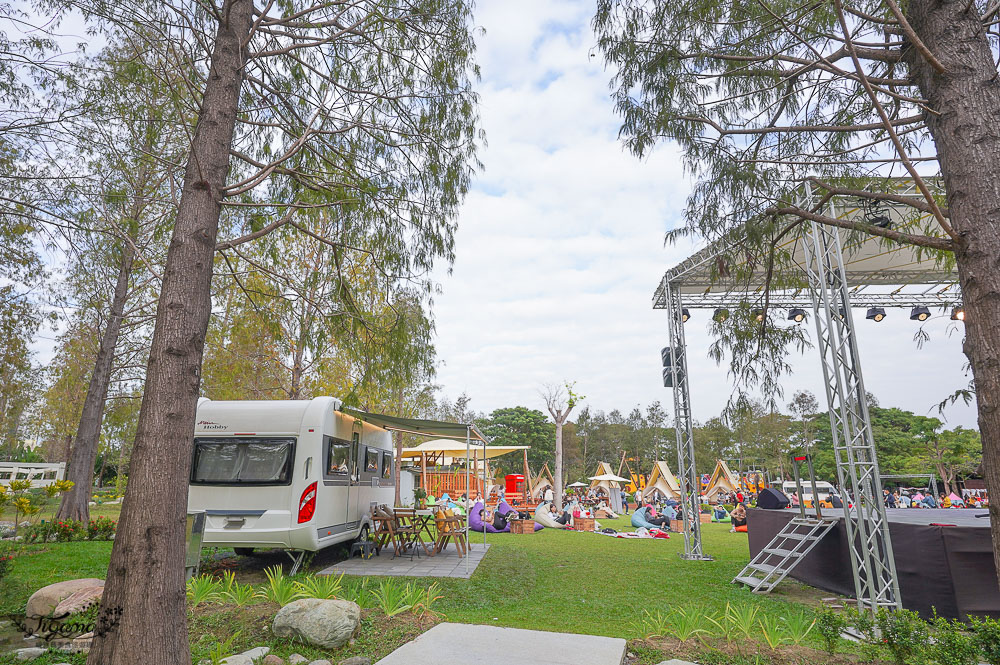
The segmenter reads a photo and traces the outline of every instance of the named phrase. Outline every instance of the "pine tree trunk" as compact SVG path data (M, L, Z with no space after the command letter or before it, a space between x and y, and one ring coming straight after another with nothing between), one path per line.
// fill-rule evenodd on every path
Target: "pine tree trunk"
M554 496L554 501L557 509L561 511L563 503L563 478L562 474L563 462L563 445L562 441L563 425L563 421L557 420L556 425L555 451Z
M67 479L74 483L73 488L62 496L56 519L89 521L89 504L94 478L94 467L98 450L100 433L116 347L119 339L124 309L127 299L133 260L133 254L127 243L123 243L121 262L113 294L108 322L101 338L78 426L75 444L68 451L68 462Z
M929 103L940 115L927 114L927 123L937 148L952 224L958 236L955 256L966 312L964 350L971 364L976 389L979 426L982 438L985 485L991 496L1000 497L1000 327L996 324L1000 311L1000 121L1000 90L996 66L975 5L964 0L912 0L906 14L916 33L945 68L945 74L939 74L912 48L905 54L914 80ZM1000 576L1000 500L990 506L995 564Z
M184 178L180 203L164 270L144 392L130 468L130 477L102 600L97 635L87 661L89 665L190 665L184 571L185 519L192 444L203 351L211 307L211 279L223 190L228 176L231 149L252 21L253 0L225 0L219 10L220 22ZM120 613L119 625L102 637L104 618Z

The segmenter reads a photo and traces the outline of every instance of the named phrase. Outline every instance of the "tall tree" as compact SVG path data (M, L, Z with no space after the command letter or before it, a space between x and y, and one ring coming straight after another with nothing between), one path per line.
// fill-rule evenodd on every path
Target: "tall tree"
M770 0L755 3L648 0L598 0L594 23L601 49L615 73L613 84L625 141L640 156L666 137L676 140L684 151L686 164L698 179L687 205L685 233L695 232L712 240L731 237L733 253L751 261L718 259L722 273L749 264L789 267L778 242L807 221L845 229L850 238L878 237L888 246L902 242L957 268L966 313L964 350L972 366L982 435L986 486L993 495L1000 492L1000 331L1000 270L1000 161L1000 86L995 85L1000 65L1000 45L994 34L1000 6L990 0L827 0L811 6ZM869 218L846 219L826 214L823 206L835 196L877 205L887 203L910 211L904 220L889 228ZM773 386L775 372L785 369L775 357L770 371L762 371L760 353L730 359L739 380ZM991 505L994 552L1000 576L1000 507ZM893 189L892 179L901 177L913 184L913 195ZM755 327L766 336L777 328L766 321Z
M799 423L802 432L799 444L808 451L811 447L813 442L812 435L812 424L819 409L819 405L817 399L811 392L804 390L798 390L794 394L787 407L791 413Z
M211 288L215 252L238 254L244 244L262 239L281 226L296 227L297 212L349 205L364 210L365 244L353 251L379 251L382 271L429 289L429 274L437 259L452 259L455 211L468 187L477 142L470 9L462 0L413 6L408 2L255 3L251 0L136 2L75 2L71 4L108 32L137 39L160 56L164 68L181 74L195 99L186 105L179 93L177 121L193 124L172 234L163 272L144 391L132 455L128 487L102 600L101 629L112 614L121 614L116 630L98 633L87 662L116 665L133 662L138 653L150 664L189 663L183 571L184 515L201 362L212 303ZM241 235L220 242L218 231L226 209L226 229ZM148 27L158 38L144 40L136 25ZM340 248L337 240L319 237L318 241Z
M922 445L923 462L933 468L942 481L944 492L950 494L958 489L956 482L961 476L966 476L975 472L982 460L982 445L979 432L960 427L950 430L935 431L925 438Z
M575 393L573 383L566 382L562 386L552 385L546 386L542 394L547 408L555 424L554 501L557 508L561 509L562 505L563 477L563 429L572 410L584 397Z
M529 465L536 470L554 459L554 427L545 414L540 411L521 406L496 409L480 422L482 433L490 438L492 444L504 446L530 446L528 453Z

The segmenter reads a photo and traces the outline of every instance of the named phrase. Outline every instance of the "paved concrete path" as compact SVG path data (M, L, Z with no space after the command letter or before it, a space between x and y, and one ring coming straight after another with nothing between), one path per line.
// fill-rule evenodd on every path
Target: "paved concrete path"
M622 665L627 644L624 639L477 625L442 623L404 645L376 663L378 665Z
M447 577L468 579L475 571L486 554L490 544L484 545L480 542L472 544L468 557L468 572L466 568L466 558L458 556L453 546L432 557L427 557L421 549L421 556L410 559L409 555L393 558L391 548L383 549L382 553L367 560L357 557L340 562L319 572L319 575L336 575L343 574L361 576Z

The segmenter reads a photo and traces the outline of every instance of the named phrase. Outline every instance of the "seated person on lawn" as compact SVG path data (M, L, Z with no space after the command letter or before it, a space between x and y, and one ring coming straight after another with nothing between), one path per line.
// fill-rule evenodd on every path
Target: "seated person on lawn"
M568 523L569 519L569 514L565 511L561 511L553 504L549 504L548 508L550 517L557 522L564 525Z
M508 524L506 517L498 512L483 508L480 512L480 518L484 524L489 523L498 531L502 531L507 528Z
M745 507L743 503L739 503L734 509L730 515L731 516L732 530L735 530L736 527L745 526L747 523L747 516Z

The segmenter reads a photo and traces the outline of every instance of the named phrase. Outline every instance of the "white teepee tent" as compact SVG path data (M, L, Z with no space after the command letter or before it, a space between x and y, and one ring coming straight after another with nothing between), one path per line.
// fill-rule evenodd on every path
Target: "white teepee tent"
M736 491L739 487L739 480L735 474L731 471L724 460L717 460L716 466L705 493L707 500L711 502L723 491L729 492Z
M664 496L677 500L680 500L680 488L677 480L665 461L656 461L642 494L643 499L650 499L657 490Z

